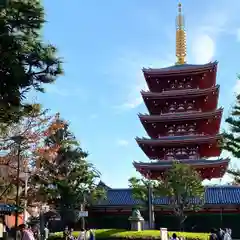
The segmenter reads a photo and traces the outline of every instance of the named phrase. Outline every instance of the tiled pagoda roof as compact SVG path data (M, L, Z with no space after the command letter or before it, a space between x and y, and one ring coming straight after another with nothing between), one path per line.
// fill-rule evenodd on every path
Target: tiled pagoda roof
M174 136L164 136L158 139L142 138L138 138L137 136L136 140L138 143L139 144L148 144L155 145L166 144L173 145L180 142L181 143L193 143L197 142L200 143L209 142L213 142L217 140L221 140L222 137L219 133L218 135L210 136L200 135Z
M224 159L220 159L212 160L204 159L194 160L190 159L182 160L177 160L182 163L187 164L194 166L203 166L210 167L213 165L228 164L230 160L231 159L228 158ZM161 160L163 161L147 162L134 162L133 164L134 166L145 167L158 168L162 168L167 167L168 169L170 165L171 167L173 162L172 160Z
M168 120L173 121L179 121L185 119L192 119L194 118L195 120L200 119L208 118L219 115L221 116L223 111L223 108L222 108L217 109L217 110L209 112L204 112L196 111L188 112L188 114L185 113L187 112L179 113L170 113L158 115L140 114L138 114L139 118L142 120L154 121L159 121L159 122Z
M194 64L190 64L174 65L169 67L161 68L144 68L142 69L144 74L165 74L171 73L169 74L176 73L189 72L205 70L211 69L217 65L219 63L216 61L214 62L212 62L205 64L198 65Z
M219 91L220 86L218 85L215 86L211 88L201 89L184 89L172 90L161 92L144 91L143 89L141 92L141 94L143 98L160 99L165 99L174 98L182 96L190 98L190 97L197 96L204 96L209 93Z
M205 195L204 200L206 205L215 205L219 204L228 205L240 205L240 187L236 186L216 186L212 187L206 187L205 190ZM132 190L130 189L111 189L107 191L107 199L105 200L100 201L96 206L128 206L130 207L139 204L140 202L134 199L132 195ZM154 204L159 205L167 205L168 201L167 197L162 197L154 200ZM197 202L197 198L192 201Z

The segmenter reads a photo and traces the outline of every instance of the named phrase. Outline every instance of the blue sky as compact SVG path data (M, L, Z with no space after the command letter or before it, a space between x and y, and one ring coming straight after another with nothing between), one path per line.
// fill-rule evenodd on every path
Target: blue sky
M55 44L64 60L65 75L57 80L56 84L46 87L47 93L38 95L37 98L45 108L49 108L54 112L60 112L63 118L70 121L72 130L80 141L82 146L90 153L89 158L102 173L102 180L112 187L126 187L128 178L137 174L132 165L133 161L144 161L148 159L133 140L137 136L145 136L146 134L137 117L137 112L146 113L147 111L140 98L140 90L145 88L145 83L141 73L141 67L164 67L175 63L175 18L177 10L177 0L170 1L164 0L73 0L45 0L46 15L47 23L44 29L44 35L45 41ZM182 0L186 21L188 52L188 63L205 63L211 60L219 60L218 78L217 82L221 84L220 105L225 106L225 115L234 100L233 91L240 91L240 84L236 79L236 75L240 70L239 61L240 21L239 14L240 0L224 0L196 0L192 1Z

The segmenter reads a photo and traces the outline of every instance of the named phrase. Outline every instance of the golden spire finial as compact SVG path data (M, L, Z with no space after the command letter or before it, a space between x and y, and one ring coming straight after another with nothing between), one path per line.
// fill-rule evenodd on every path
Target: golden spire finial
M184 22L184 17L182 13L182 5L179 1L178 8L178 14L176 20L176 54L177 60L176 64L180 65L186 63L186 34Z

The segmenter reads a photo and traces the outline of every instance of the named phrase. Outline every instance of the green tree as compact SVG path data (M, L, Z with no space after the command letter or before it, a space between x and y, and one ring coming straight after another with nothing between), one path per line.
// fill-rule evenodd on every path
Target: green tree
M223 149L227 151L232 154L232 156L238 159L240 159L240 94L238 94L236 98L236 104L233 106L231 114L226 120L226 122L228 125L228 131L224 131L223 136ZM228 172L234 177L235 181L235 183L239 184L240 182L240 171L237 169L230 169Z
M64 222L67 223L72 222L77 220L77 211L82 210L88 205L99 199L104 197L104 189L96 187L101 174L86 160L88 153L82 150L74 135L69 131L69 127L67 123L64 123L64 128L59 130L47 139L46 143L50 148L52 144L58 144L60 147L55 158L51 161L42 159L40 168L38 174L34 178L33 183L38 185L38 190L37 196L42 196L42 200L52 204L59 212Z
M147 217L148 220L148 213L147 215L149 197L148 195L149 193L148 188L149 190L149 186L151 186L153 195L155 197L159 195L158 186L158 181L155 181L147 179L141 178L141 179L134 177L133 177L128 180L129 182L129 186L132 190L132 195L134 199L138 200L138 204L135 207L145 211L145 214Z
M61 61L57 56L56 58L57 48L50 44L44 44L41 34L43 25L45 21L44 16L44 11L41 0L12 0L8 2L7 7L0 9L0 46L1 50L0 59L0 122L7 122L18 121L20 117L30 110L31 110L31 105L26 102L26 94L32 89L43 92L44 91L43 84L49 83L53 83L58 76L62 74Z
M175 215L178 217L181 229L186 218L186 211L196 211L201 208L203 204L204 190L200 177L197 172L192 169L189 165L183 164L176 161L168 171L164 174L162 178L152 182L154 198L161 197L161 196L168 197L169 201L169 205L165 206L174 211ZM133 196L137 199L142 201L145 206L148 198L148 193L147 188L149 181L132 179L130 181L133 188ZM192 201L193 197L199 199L199 201L195 202Z

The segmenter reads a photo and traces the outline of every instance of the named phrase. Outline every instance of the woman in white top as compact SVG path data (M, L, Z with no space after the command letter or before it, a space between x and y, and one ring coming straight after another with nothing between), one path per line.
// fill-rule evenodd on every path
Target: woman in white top
M225 230L224 239L222 240L232 240L231 235L229 229L227 229Z

